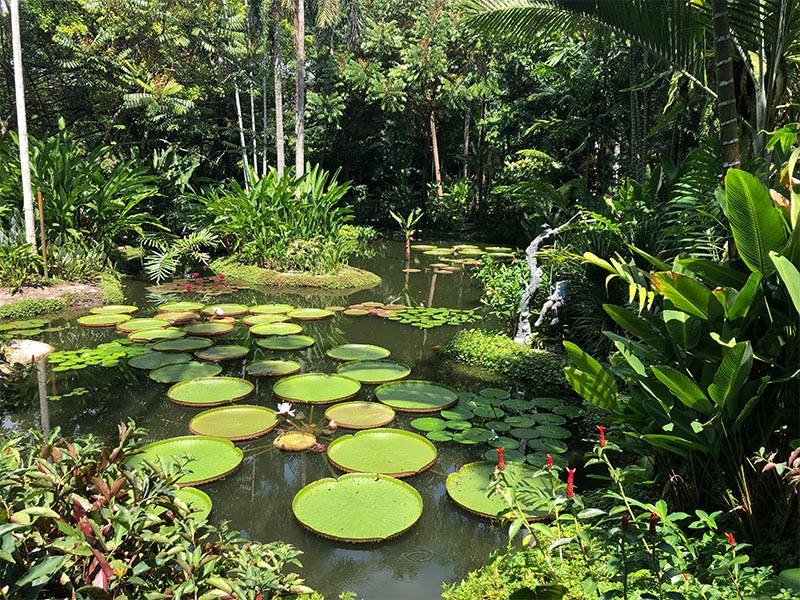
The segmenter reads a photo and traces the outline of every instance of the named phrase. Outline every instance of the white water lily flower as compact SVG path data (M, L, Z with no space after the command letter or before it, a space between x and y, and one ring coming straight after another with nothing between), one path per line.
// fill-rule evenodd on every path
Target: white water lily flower
M284 402L277 405L277 414L282 415L287 415L293 417L295 416L295 411L294 411L290 402Z

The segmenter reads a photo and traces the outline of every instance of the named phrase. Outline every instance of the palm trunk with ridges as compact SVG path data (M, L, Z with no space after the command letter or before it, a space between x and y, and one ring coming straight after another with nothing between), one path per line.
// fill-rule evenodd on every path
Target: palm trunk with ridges
M720 134L722 146L723 170L740 167L738 118L733 70L734 47L731 37L727 0L712 0L711 4L714 30L714 54L716 73L716 82L718 114L720 125Z
M301 177L304 172L304 116L305 94L305 47L304 43L305 27L304 0L296 0L294 20L294 25L296 64L296 121L295 130L296 134L295 149L295 161L296 177Z
M273 0L272 8L273 24L273 46L274 88L276 131L276 168L278 177L283 177L285 170L285 145L283 111L281 67L282 65L281 56L280 19L277 4L277 0Z

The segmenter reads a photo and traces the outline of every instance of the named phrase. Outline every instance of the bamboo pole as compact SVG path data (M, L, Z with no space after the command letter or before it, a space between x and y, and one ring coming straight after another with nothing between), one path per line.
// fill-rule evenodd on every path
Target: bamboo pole
M45 227L43 211L43 201L41 189L37 188L37 194L39 214L40 228L41 250L43 260L44 276L46 280L48 277L48 273L45 234Z

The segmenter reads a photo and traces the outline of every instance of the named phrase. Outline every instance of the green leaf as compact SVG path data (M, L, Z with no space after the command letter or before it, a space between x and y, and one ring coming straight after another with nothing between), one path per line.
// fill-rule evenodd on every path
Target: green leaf
M52 556L43 559L35 563L31 566L23 577L16 581L15 585L19 587L25 586L29 584L34 587L42 585L51 579L58 571L66 558L62 556Z
M702 327L700 321L685 312L667 309L665 308L662 314L668 334L672 341L684 350L688 351L695 347L699 341Z
M786 258L771 251L769 255L777 270L779 276L786 288L797 312L800 313L800 270Z
M726 211L736 245L745 264L754 272L758 272L765 276L775 271L775 266L768 256L771 251L779 252L785 247L788 237L786 222L772 201L768 190L756 176L738 169L729 169L726 175L725 189L726 193Z
M713 382L709 385L708 394L719 408L726 408L731 416L731 412L737 408L729 401L736 395L747 380L752 366L753 352L750 342L740 342L726 352L714 376Z
M627 332L635 336L641 340L655 346L660 345L661 339L656 329L646 319L623 307L611 304L604 304L603 308L611 318Z
M728 310L727 318L731 321L746 317L751 307L756 303L755 298L760 290L760 283L763 278L760 273L752 273L744 286L738 293L734 301Z
M708 449L706 445L695 442L676 436L664 434L646 434L641 436L642 440L654 446L668 451L678 455L684 458L689 458L689 451L697 451L707 453Z
M672 394L686 406L707 415L713 413L713 406L704 393L691 378L671 367L665 365L661 366L653 366L652 370L654 374L663 384L667 386Z
M616 381L597 361L571 342L565 341L564 346L570 358L577 368L564 367L566 377L577 393L596 406L612 410L618 406L618 391Z
M674 272L657 272L651 276L654 287L666 298L672 302L676 308L696 317L712 322L723 314L723 308L719 301L708 288L694 278Z

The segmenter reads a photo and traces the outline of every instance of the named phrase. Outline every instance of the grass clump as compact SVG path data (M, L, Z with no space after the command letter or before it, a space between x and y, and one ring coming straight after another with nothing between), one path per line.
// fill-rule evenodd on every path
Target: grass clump
M223 258L212 262L210 266L216 273L223 273L227 276L257 285L296 288L314 288L335 290L352 289L366 289L374 287L381 281L380 277L371 272L348 266L341 267L333 273L324 275L317 275L301 272L281 272L252 265L247 265L230 258Z
M42 314L56 312L62 310L69 305L60 299L49 298L47 299L29 299L21 300L4 305L0 305L0 319L26 319Z

